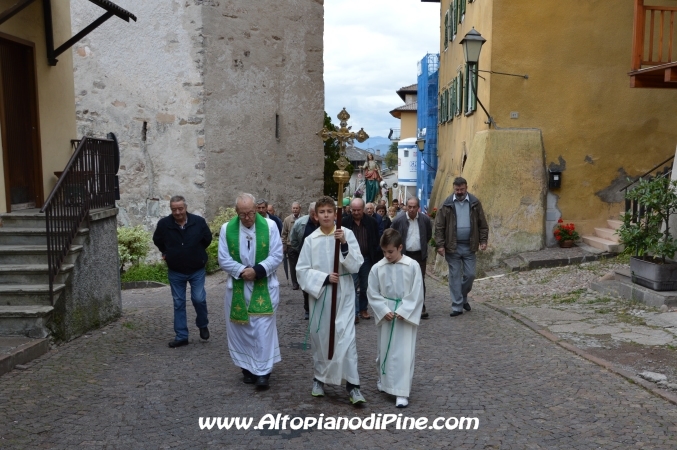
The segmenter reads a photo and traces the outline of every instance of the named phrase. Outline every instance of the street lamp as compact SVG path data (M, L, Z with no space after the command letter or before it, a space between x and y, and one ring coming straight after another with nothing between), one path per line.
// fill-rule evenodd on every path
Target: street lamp
M423 152L424 150L426 140L422 138L418 138L416 141L416 144L420 152Z
M459 44L463 46L465 62L467 63L468 69L473 75L477 75L479 58L482 46L487 41L473 27L464 37ZM498 128L495 122L480 100L479 99L476 88L475 83L471 81L470 84L472 88L474 97L487 115L488 119L485 123L491 127L492 124ZM469 79L472 80L475 76L470 76Z
M475 31L474 26L464 37L459 44L463 46L465 63L476 65L479 61L479 58L482 46L486 41L479 32Z

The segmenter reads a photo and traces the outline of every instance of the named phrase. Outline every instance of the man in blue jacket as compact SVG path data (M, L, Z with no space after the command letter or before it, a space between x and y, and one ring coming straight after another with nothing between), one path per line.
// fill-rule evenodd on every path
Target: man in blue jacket
M205 340L209 339L208 320L205 285L205 267L208 257L205 249L211 244L212 235L206 222L202 217L188 213L185 198L181 196L175 196L170 199L171 215L163 218L158 222L153 238L153 243L157 246L168 266L168 273L174 305L174 327L176 335L174 340L169 342L169 347L173 348L188 345L188 332L186 312L186 286L190 282L191 290L191 300L196 312L196 325L200 331L200 337Z

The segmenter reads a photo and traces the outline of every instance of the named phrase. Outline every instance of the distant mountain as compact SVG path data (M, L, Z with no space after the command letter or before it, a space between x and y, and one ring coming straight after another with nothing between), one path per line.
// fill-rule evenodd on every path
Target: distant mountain
M355 142L356 146L361 149L368 150L373 150L373 154L377 152L375 151L379 149L381 157L386 155L391 144L391 141L387 138L377 136L375 137L371 137L362 143Z
M357 144L361 148L379 148L376 146L385 145L387 149L391 142L388 138L376 136L377 137L371 137L362 143Z

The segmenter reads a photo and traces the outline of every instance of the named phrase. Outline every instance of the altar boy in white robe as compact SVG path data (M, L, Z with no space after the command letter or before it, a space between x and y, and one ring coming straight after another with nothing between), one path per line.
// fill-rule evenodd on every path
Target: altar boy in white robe
M274 363L281 361L275 315L279 302L279 283L275 272L283 260L282 244L276 223L256 213L255 198L250 194L240 194L236 201L237 217L222 226L219 238L218 259L220 267L228 274L225 297L225 310L227 325L227 335L229 351L234 364L242 369L244 383L254 384L258 387L267 387Z
M407 406L414 372L416 337L424 299L421 270L419 264L414 260L401 253L403 248L401 235L395 229L386 229L380 242L385 257L371 268L368 284L368 299L376 317L378 355L377 359L379 378L377 382L378 390L396 396L396 407L402 408Z
M314 363L314 381L311 394L316 397L324 396L324 384L342 385L345 380L351 403L364 403L365 400L360 391L358 370L354 320L355 290L351 274L358 272L363 260L358 242L351 230L343 228L337 230L335 224L336 207L333 198L323 197L316 202L315 209L321 226L306 238L297 263L297 276L301 289L309 294L310 317L309 330ZM338 290L337 295L334 352L332 360L328 360L332 289L335 285ZM340 241L339 273L333 272L333 266L336 240Z

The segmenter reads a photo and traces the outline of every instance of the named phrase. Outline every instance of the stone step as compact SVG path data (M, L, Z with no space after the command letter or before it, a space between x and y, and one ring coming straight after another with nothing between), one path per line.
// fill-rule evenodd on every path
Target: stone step
M49 280L48 264L6 264L0 266L0 285L5 284L47 284ZM55 283L65 283L66 278L69 276L74 266L73 264L63 264L59 273L56 277Z
M0 218L2 221L2 226L10 228L13 227L25 227L36 228L45 227L46 216L42 213L36 212L36 210L32 210L28 212L21 212L23 211L0 214Z
M16 365L25 364L43 355L49 351L50 347L48 339L34 339L23 336L9 336L5 337L0 337L0 376L11 371Z
M0 245L0 264L45 264L47 261L47 245ZM77 258L77 254L82 250L83 245L72 245L70 250L64 262L70 264L74 263Z
M38 305L24 306L10 306L0 305L0 335L5 336L26 336L36 338L44 338L48 336L49 332L46 325L54 308L51 306Z
M596 236L612 241L618 243L619 241L619 237L616 233L615 229L607 228L600 228L596 227L594 230Z
M51 306L51 303L48 284L0 284L0 305L5 306ZM65 288L65 284L54 284L54 292L56 296Z
M604 251L612 253L619 253L623 250L623 246L616 242L596 236L586 235L588 236L582 236L582 241L586 244Z
M621 220L613 220L609 219L608 221L607 219L607 223L609 227L610 228L616 230L620 228L623 223Z
M18 227L0 227L0 245L46 245L47 241L47 233L44 225L40 228ZM89 228L82 228L78 230L77 238L89 234Z

